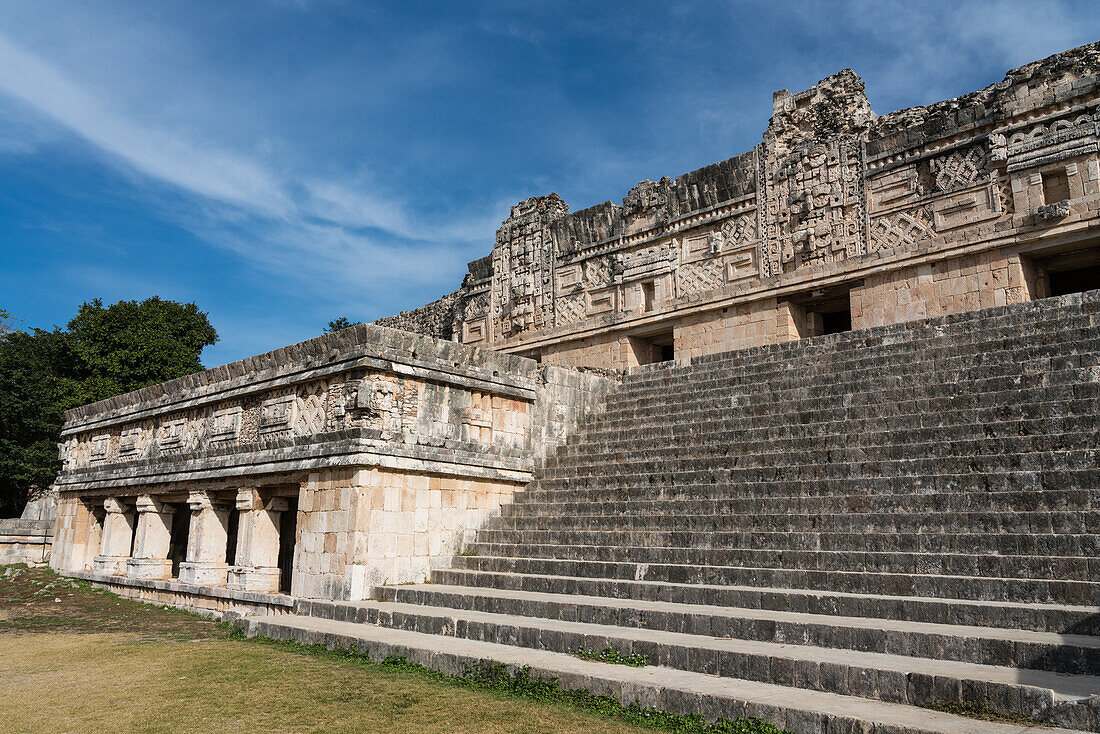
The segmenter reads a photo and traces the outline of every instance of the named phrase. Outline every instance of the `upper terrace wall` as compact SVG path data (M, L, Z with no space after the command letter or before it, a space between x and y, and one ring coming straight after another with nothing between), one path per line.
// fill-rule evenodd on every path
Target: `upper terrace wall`
M117 491L133 486L151 492L175 483L208 481L345 466L384 466L392 469L524 481L545 451L561 440L571 425L596 406L611 384L605 379L540 365L530 360L372 325L362 325L69 411L59 449L64 468L56 483L60 491Z
M846 69L799 93L776 92L774 112L762 140L753 150L678 177L638 183L618 205L609 201L571 214L557 194L530 198L516 205L498 232L491 255L471 263L455 306L455 340L513 351L562 355L570 342L675 317L699 319L698 312L812 287L822 280L852 280L891 268L912 266L914 258L961 256L968 250L1019 244L1034 236L1080 232L1095 225L1097 217L1098 96L1100 92L1100 44L1092 44L1011 70L1002 82L955 99L878 116L871 111L861 79ZM1061 194L1044 188L1043 175L1056 174L1068 180Z

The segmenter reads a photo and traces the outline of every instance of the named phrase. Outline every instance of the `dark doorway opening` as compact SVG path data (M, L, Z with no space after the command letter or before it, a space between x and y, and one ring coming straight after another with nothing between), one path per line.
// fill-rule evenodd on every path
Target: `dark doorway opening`
M674 333L671 329L663 332L649 333L628 337L630 345L638 364L640 365L671 361L675 359L675 346Z
M1059 272L1053 272L1049 273L1050 291L1050 296L1058 296L1094 290L1100 288L1100 264L1087 267Z
M851 313L849 309L831 312L821 314L822 330L822 334L833 334L851 331L852 327L852 322Z
M227 539L225 557L225 562L230 566L235 565L240 519L240 511L234 507L229 513L227 523Z
M796 295L790 299L792 320L800 338L812 337L840 333L852 330L852 320L850 302L850 289L855 284L843 284Z
M180 563L186 560L186 555L189 536L191 512L188 503L172 503L171 506L175 511L172 516L172 521L168 556L172 564L171 576L178 579Z
M287 594L291 593L293 565L296 536L298 501L297 497L287 498L288 505L287 510L280 515L278 566L280 570L280 591Z
M1023 262L1025 278L1028 282L1032 298L1054 297L1100 289L1100 246L1093 245L1088 247L1048 254L1027 256Z

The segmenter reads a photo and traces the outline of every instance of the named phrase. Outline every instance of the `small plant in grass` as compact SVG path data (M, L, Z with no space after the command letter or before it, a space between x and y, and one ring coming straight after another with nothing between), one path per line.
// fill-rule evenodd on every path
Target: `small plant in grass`
M982 701L963 701L939 702L920 704L921 707L974 719L996 722L1009 723L1032 726L1053 727L1051 723L1040 719L1036 719L1022 714L1010 713L998 710L991 705L991 699L987 698Z
M609 645L601 650L581 649L571 650L570 654L580 659L607 663L624 665L632 667L644 667L650 664L648 658L645 654L634 652L626 654L621 653Z

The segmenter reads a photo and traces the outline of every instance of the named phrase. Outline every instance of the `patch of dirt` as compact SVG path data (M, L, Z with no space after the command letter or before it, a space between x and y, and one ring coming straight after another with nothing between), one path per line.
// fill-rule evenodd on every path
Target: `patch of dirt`
M225 627L194 614L155 606L121 598L111 593L93 588L89 583L60 576L48 568L29 568L22 566L0 567L0 635L64 632L92 633L109 632L135 633L142 639L192 640L225 637L230 633Z

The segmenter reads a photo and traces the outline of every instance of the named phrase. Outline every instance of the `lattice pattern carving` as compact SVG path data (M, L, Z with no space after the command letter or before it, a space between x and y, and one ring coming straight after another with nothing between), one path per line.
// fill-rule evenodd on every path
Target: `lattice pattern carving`
M929 161L930 172L933 179L934 189L939 192L949 192L968 187L987 179L990 171L990 162L988 152L983 144L976 144L959 149Z
M709 291L719 287L725 283L724 272L726 267L720 259L712 258L682 265L677 270L679 296L682 296Z
M556 299L556 318L558 324L568 324L577 322L585 318L586 314L586 297L584 293L582 293L560 296Z
M597 288L604 287L610 284L613 276L610 260L605 257L601 257L588 260L584 263L585 283L588 288Z
M725 223L721 229L724 250L730 250L737 249L756 238L756 213L742 215Z
M872 251L913 244L929 237L934 233L934 223L931 205L925 205L914 209L899 211L884 215L871 221L871 239Z
M327 393L325 382L316 382L299 387L296 396L297 407L294 426L295 435L311 435L323 432L325 428L326 418L325 406Z

